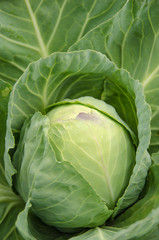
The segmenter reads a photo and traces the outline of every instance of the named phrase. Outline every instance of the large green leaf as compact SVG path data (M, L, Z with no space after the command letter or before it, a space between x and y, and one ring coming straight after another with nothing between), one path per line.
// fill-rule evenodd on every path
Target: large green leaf
M3 80L12 84L18 79L29 63L39 59L41 57L46 57L51 53L56 51L66 51L69 47L83 36L87 32L105 20L110 18L121 9L127 0L113 1L109 0L105 1L99 0L100 1L92 0L86 1L82 0L78 1L72 0L40 0L1 0L0 3L0 76Z
M158 22L159 10L159 0L143 0L145 1L137 0L129 0L127 3L116 16L95 28L87 34L83 39L69 49L71 50L88 49L93 49L107 55L118 67L123 68L129 71L132 77L141 81L144 87L146 98L152 109L152 115L151 128L152 132L151 147L151 152L159 150L159 77L159 26Z

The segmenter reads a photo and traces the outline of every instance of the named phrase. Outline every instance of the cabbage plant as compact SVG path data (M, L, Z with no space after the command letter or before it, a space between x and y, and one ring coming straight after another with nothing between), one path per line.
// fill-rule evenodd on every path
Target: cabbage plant
M65 0L55 1L43 0L39 1L27 0L0 0L0 137L1 141L0 152L0 239L5 240L54 240L80 240L91 239L98 240L159 239L159 212L158 189L159 175L158 156L159 146L158 133L159 129L158 66L158 30L159 0L145 1L132 0L110 1L95 0L85 1Z

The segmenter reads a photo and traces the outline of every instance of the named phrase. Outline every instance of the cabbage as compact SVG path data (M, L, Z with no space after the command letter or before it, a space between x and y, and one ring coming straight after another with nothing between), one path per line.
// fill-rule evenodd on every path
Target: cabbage
M159 0L149 1L126 0L114 1L81 1L68 0L52 1L18 0L9 1L1 0L0 5L0 158L0 239L38 240L63 239L78 240L101 239L122 240L135 239L154 240L159 238L159 211L158 190L159 174L158 164L159 148L159 111L158 78L159 74L158 59L158 52L159 44L158 37L159 27L158 23L159 7Z

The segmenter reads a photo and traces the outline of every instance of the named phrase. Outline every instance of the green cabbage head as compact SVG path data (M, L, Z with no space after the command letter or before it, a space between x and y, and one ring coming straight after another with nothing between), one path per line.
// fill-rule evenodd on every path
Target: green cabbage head
M85 97L73 100L65 100L49 107L47 115L37 112L30 118L26 120L21 131L20 141L13 159L13 164L17 171L14 180L14 186L26 203L29 199L32 205L32 211L45 223L56 227L63 231L70 231L78 229L82 227L95 227L101 225L112 215L119 198L122 196L128 184L135 162L135 147L133 142L134 135L126 124L120 118L113 107L100 100L90 97Z

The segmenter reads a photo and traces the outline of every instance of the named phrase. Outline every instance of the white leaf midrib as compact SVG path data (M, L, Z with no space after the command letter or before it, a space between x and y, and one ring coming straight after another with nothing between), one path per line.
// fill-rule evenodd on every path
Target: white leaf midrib
M106 240L105 236L103 234L102 230L99 228L97 228L98 235L100 240Z
M32 10L29 0L25 0L25 3L27 7L32 23L35 31L36 35L39 45L40 49L40 54L41 52L42 57L47 57L48 55L48 53L42 37L38 26L36 18Z

